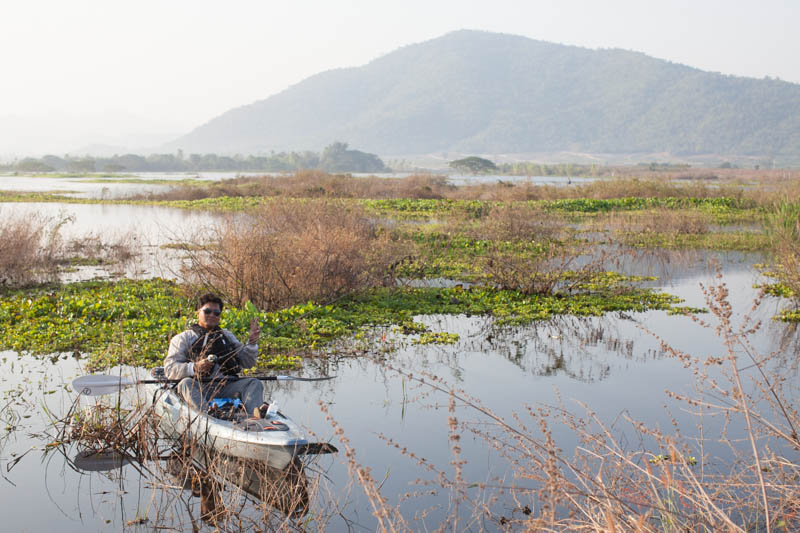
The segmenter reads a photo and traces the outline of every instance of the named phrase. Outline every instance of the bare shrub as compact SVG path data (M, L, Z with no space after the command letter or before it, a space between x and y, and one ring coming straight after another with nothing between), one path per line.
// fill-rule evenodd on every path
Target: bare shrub
M605 260L597 254L591 255L588 247L576 244L566 246L551 241L543 243L536 253L521 253L514 251L507 251L495 245L489 255L486 268L489 278L498 288L518 291L528 294L548 295L558 293L568 294L581 285L589 281L602 270Z
M249 214L228 216L210 232L206 239L197 241L186 247L187 260L181 274L188 283L211 289L223 295L231 302L240 304L249 300L265 309L275 309L307 301L327 302L349 292L385 283L391 274L390 267L401 254L386 232L380 231L376 223L368 218L360 208L323 200L288 205L275 202Z
M40 282L53 281L58 277L58 263L62 254L62 241L59 231L62 225L68 221L67 219L56 220L38 215L28 215L26 216L6 218L0 221L0 278L0 285L15 286L24 286Z
M539 208L524 204L506 204L492 208L482 221L480 230L483 234L483 238L501 241L550 241L562 238L565 233L566 224L562 218L552 213L548 213Z
M560 217L526 204L508 204L492 208L479 224L468 227L464 232L470 237L491 241L484 268L491 283L502 289L516 290L530 294L552 294L558 291L567 292L600 271L603 263L596 250L592 251L587 243L567 241L568 233L567 223Z

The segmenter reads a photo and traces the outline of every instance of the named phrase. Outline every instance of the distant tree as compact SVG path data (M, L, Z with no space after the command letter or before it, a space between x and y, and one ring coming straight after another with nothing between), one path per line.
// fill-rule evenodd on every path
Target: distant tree
M471 156L462 159L449 162L449 166L452 168L462 172L469 172L473 174L478 174L491 172L499 170L497 167L492 161L475 156Z
M66 169L70 172L95 172L95 160L90 157L86 157L79 159L71 159L67 161Z
M147 165L147 161L144 157L134 154L126 154L121 156L114 156L111 160L112 163L122 166L127 170L133 172L137 172L150 170Z
M380 158L376 155L363 152L356 150L348 150L348 144L341 142L335 142L325 148L320 159L319 164L320 168L329 172L386 172L388 169Z
M48 165L37 159L33 158L25 158L20 161L15 165L15 169L19 171L28 172L47 172L55 170L53 167Z
M58 171L64 170L66 168L67 162L60 157L53 155L46 155L41 158L42 163L51 167Z

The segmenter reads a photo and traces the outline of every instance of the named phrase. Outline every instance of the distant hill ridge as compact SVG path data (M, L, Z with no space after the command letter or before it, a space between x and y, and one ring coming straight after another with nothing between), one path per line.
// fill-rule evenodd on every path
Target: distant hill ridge
M760 80L716 74L619 49L595 50L550 43L512 35L462 30L426 42L405 46L361 67L330 70L310 77L272 97L228 111L168 145L188 152L230 152L249 153L290 150L318 150L338 139L362 150L380 154L419 154L443 151L486 153L554 152L563 150L602 153L647 153L795 156L800 152L800 85L769 79Z

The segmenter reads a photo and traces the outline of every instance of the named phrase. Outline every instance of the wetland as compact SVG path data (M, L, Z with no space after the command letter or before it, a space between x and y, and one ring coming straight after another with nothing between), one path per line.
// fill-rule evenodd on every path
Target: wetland
M3 390L0 490L7 501L25 501L6 514L13 530L248 529L356 531L446 529L460 530L607 529L658 531L740 529L792 530L798 526L797 352L798 223L797 177L753 176L710 182L607 178L554 183L542 180L449 180L440 176L376 177L300 172L290 175L182 178L0 177L0 211L5 239L0 260ZM120 398L79 399L69 385L76 376L101 371L144 375L163 360L169 340L192 320L194 296L208 290L222 294L226 302L222 325L243 338L253 316L262 326L259 363L252 373L336 377L321 383L282 383L269 387L268 395L318 440L332 442L341 453L319 456L302 468L303 509L301 514L229 481L180 483L162 442L155 455L86 463L81 452L113 449L111 444L65 439L64 423L74 423L74 413L109 412L118 420L137 410L136 388ZM225 512L209 515L209 493L213 499Z

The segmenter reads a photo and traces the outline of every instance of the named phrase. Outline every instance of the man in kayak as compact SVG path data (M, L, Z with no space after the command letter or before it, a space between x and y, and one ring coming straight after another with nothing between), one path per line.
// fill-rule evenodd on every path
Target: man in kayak
M248 413L252 413L259 418L263 417L268 406L263 399L263 385L258 379L238 377L240 369L254 366L257 359L260 327L256 319L251 320L248 342L243 345L229 330L218 327L224 303L217 295L205 294L198 299L197 312L197 322L172 338L164 365L165 376L169 379L180 379L176 389L185 400L196 408L205 411L213 398L240 398Z

